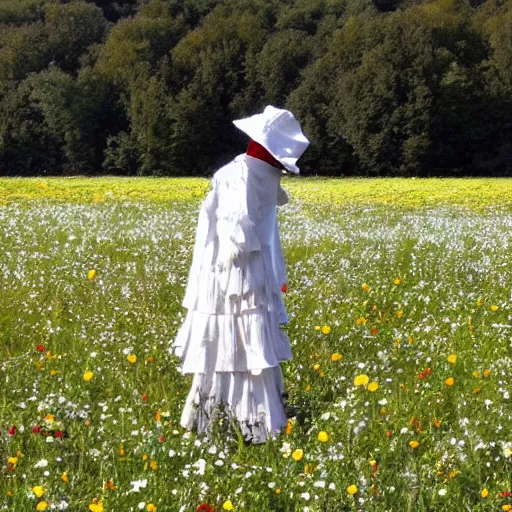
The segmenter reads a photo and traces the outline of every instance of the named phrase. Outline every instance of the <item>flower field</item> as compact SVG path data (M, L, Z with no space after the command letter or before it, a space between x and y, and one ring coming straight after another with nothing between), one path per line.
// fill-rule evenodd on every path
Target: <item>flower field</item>
M191 257L199 203L209 187L207 179L39 179L0 179L0 510L135 511L181 512L260 511L512 511L512 182L505 180L364 180L284 179L292 201L280 210L279 220L289 279L284 300L291 320L286 327L295 359L282 364L292 416L286 430L264 445L245 445L235 426L221 420L208 439L184 432L178 423L191 377L179 374L177 358L168 350L185 315L181 303Z

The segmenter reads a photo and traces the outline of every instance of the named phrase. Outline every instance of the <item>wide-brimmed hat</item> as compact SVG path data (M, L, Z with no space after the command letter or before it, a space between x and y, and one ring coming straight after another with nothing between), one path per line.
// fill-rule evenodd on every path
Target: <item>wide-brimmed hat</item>
M302 132L300 125L294 116L290 111L273 107L269 105L264 109L263 113L257 114L246 118L233 121L236 127L245 133L253 140L265 147L287 170L298 175L300 171L296 164L297 161L308 146L309 142Z

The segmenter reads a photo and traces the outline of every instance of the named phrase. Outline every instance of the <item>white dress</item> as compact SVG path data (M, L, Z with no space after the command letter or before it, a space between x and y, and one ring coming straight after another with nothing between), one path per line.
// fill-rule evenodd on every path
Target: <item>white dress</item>
M193 256L183 306L189 310L174 342L175 353L181 357L181 372L195 374L181 417L181 426L203 432L208 430L220 407L232 417L236 417L244 437L255 443L266 441L268 436L284 427L287 421L283 399L284 385L279 363L292 357L289 340L280 327L280 323L288 323L288 318L283 301L281 287L287 280L277 223L276 206L288 200L280 185L281 171L261 160L242 154L214 174L211 188L200 209Z

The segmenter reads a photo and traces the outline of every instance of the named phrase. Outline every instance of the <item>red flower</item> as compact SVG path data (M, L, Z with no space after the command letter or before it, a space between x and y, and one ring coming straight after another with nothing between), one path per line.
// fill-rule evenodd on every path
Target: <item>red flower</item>
M11 428L9 430L9 434L11 435L15 435L17 431L17 430L15 426L11 426Z
M427 375L430 375L431 373L431 369L429 368L428 367L425 371L426 376Z
M158 439L158 440L161 444L165 439L165 436L164 435L160 435Z
M142 401L147 401L148 399L148 395L145 391L142 395Z
M425 379L425 375L422 371L418 376L418 378L422 380Z
M376 336L378 333L378 329L376 327L372 327L371 331L371 335Z
M501 497L510 497L512 496L512 492L508 491L505 491L501 493L498 495Z
M38 346L37 344L36 350L40 352L44 352L46 349L44 345L40 344Z
M42 430L40 426L37 425L33 427L32 430L33 433L37 434L41 433Z
M215 512L216 509L208 504L204 503L206 504L202 504L197 507L196 512Z
M63 437L63 432L59 430L60 431L56 431L55 434L56 437L61 438Z
M287 284L283 284L281 288L281 290L284 294L285 293L288 291Z

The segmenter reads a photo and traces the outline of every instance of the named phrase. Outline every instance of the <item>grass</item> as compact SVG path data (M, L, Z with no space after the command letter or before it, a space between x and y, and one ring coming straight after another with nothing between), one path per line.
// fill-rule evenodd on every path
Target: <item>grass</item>
M285 301L290 318L287 329L295 359L282 365L290 398L299 411L286 433L262 446L243 446L233 425L219 424L209 440L185 433L177 421L191 380L178 374L178 361L168 350L184 317L181 301L189 267L198 209L209 183L201 179L44 178L0 180L0 449L3 475L0 481L0 510L54 509L112 511L122 510L195 511L199 504L249 511L499 511L512 504L512 426L510 409L512 316L511 299L512 197L508 180L364 180L284 179L293 201L280 210L280 226L289 279ZM319 432L327 433L327 442L318 441Z

